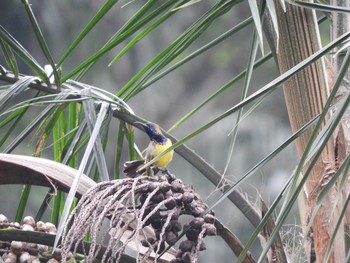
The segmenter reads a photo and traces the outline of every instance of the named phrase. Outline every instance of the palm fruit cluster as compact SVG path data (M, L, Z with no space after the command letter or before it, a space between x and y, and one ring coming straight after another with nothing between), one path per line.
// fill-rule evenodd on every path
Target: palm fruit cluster
M165 174L159 177L152 177L156 180L154 184L150 184L148 188L144 192L140 194L139 200L142 206L148 198L150 193L154 193L155 186L160 186L158 191L151 197L149 203L147 204L143 218L153 212L155 208L161 201L165 205L150 216L145 223L145 225L151 225L155 233L155 238L148 238L142 241L142 245L146 247L153 246L154 250L158 252L162 252L166 248L166 244L173 246L178 241L180 234L187 239L179 242L176 258L171 261L173 263L189 263L198 261L198 252L206 249L203 239L206 236L216 235L216 228L214 224L216 219L213 212L205 213L208 207L202 200L200 196L193 191L193 187L184 183L171 174ZM183 215L188 215L193 216L192 220L186 224L182 224L179 219Z
M207 211L208 207L197 193L195 193L192 186L185 184L167 171L158 176L142 176L102 182L87 191L82 197L68 219L67 228L63 231L61 251L63 260L66 260L68 253L76 253L78 245L82 243L86 234L90 233L91 245L89 249L84 251L86 262L91 262L98 257L104 262L122 262L126 248L136 249L138 253L138 262L142 263L159 256L163 253L171 257L172 263L181 263L198 262L199 251L205 250L204 237L211 235L216 235L216 219L213 212Z
M58 249L52 253L52 249L45 245L19 241L0 241L0 255L3 262L8 263L37 263L44 262L51 263L60 262L60 250ZM25 231L37 231L46 233L51 234L56 234L56 228L54 224L47 222L39 221L35 222L34 218L30 216L26 216L21 223L15 222L9 222L8 218L4 215L0 213L0 229L15 229Z

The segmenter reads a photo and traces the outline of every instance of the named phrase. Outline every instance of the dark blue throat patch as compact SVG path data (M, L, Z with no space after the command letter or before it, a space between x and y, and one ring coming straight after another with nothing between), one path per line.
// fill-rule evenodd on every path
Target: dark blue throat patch
M167 138L161 134L156 130L152 124L147 124L145 128L146 133L147 133L151 140L153 140L157 143L161 144L165 144L167 142Z
M155 134L152 138L151 136L151 140L154 140L156 143L161 144L165 144L167 142L167 138L165 136L158 134L156 136Z

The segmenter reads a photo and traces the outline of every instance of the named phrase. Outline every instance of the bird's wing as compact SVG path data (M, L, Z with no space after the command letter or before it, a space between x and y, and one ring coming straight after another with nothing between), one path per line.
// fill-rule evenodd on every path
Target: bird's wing
M145 161L146 163L153 159L156 153L155 141L151 141L148 146L146 152Z

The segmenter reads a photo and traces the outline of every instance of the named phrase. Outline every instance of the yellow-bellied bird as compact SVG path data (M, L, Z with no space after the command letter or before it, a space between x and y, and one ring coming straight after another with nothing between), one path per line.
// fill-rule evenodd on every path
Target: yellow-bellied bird
M139 122L134 122L135 126L138 127L143 128L149 137L151 141L148 146L146 150L146 156L144 160L140 160L125 162L124 167L124 173L129 177L133 177L139 174L143 174L146 170L149 175L150 169L144 170L139 170L139 168L153 159L172 146L171 140L163 135L160 128L157 124L151 123L146 124ZM154 163L152 168L156 168L157 173L158 169L163 170L171 161L173 157L173 150L167 153Z

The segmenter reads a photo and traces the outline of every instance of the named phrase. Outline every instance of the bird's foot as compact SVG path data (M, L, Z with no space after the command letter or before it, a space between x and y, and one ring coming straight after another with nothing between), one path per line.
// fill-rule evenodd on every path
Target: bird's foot
M169 169L163 168L159 170L161 171L163 175L170 175L169 171L167 170Z
M169 175L169 171L165 168L161 168L154 166L152 166L153 175L155 175L159 172L160 172L164 175Z

